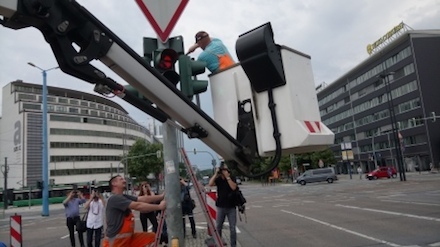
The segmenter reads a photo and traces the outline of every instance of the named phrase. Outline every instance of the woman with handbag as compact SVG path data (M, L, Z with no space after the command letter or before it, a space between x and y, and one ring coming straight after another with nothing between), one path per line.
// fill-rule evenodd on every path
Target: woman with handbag
M66 223L67 227L68 227L71 245L73 247L75 247L75 243L74 228L81 221L80 216L80 212L79 205L85 203L86 201L81 192L76 190L71 190L73 191L70 191L67 197L63 202L64 208L65 206ZM76 228L78 235L79 240L81 247L84 247L83 231L78 231L78 228Z
M93 241L93 235L94 237L94 247L101 247L101 236L103 227L104 217L104 211L105 203L104 199L101 194L97 190L93 190L89 200L86 203L84 207L86 208L87 212L86 227L87 225L87 247L93 247L92 243Z

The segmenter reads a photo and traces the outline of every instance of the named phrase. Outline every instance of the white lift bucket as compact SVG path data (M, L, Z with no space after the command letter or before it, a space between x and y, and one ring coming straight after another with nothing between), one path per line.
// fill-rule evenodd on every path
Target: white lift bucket
M286 81L286 85L274 88L273 93L279 131L281 135L282 154L295 154L322 150L334 143L334 133L321 122L310 57L302 53L282 45L281 54ZM257 144L259 155L263 157L273 156L276 148L270 110L268 106L268 93L264 91L259 93L253 90L249 80L239 63L232 67L221 72L210 75L211 90L213 102L214 120L231 135L237 138L238 111L238 103L250 99L256 131Z

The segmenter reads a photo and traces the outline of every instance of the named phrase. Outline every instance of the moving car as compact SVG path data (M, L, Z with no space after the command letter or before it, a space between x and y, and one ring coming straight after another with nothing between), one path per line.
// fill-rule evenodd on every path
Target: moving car
M336 176L333 168L323 168L319 169L313 169L305 171L305 172L296 179L296 183L303 185L307 184L305 183L319 182L326 181L329 183L333 183L334 180L338 180L337 176Z
M395 178L397 177L397 173L395 168L393 167L379 167L379 168L374 170L366 175L366 178L370 180L381 178L391 178L389 177ZM390 172L391 174L388 173L388 169L390 169Z

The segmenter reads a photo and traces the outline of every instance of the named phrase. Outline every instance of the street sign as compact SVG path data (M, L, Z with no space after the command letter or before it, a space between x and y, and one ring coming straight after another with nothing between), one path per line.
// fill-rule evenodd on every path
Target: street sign
M135 0L145 15L155 31L161 41L164 43L167 41L170 34L187 4L189 0Z

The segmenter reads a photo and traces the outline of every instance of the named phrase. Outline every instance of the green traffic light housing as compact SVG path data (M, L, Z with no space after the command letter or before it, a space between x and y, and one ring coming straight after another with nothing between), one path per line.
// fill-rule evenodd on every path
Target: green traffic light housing
M208 80L197 80L192 77L204 73L206 66L206 62L196 61L185 55L181 55L179 58L179 67L181 86L181 90L190 100L195 95L206 91L208 86Z

